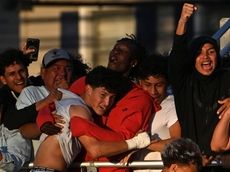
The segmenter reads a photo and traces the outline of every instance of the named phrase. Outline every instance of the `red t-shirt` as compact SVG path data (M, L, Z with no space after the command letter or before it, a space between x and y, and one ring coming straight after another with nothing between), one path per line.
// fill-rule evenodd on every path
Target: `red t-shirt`
M150 122L150 119L158 109L159 106L155 105L151 96L146 92L142 89L135 85L134 85L132 90L127 93L112 109L108 115L103 115L103 124L113 131L106 130L101 128L94 124L89 125L89 122L86 126L82 121L78 121L78 125L72 121L71 130L75 136L79 136L79 125L85 125L85 130L84 128L82 132L87 135L97 138L97 139L106 141L111 140L111 141L116 140L123 140L131 138L136 135L137 132L141 130L147 130ZM74 82L70 89L73 92L81 95L84 91L84 87L81 87L86 84L84 83L86 78L82 78ZM126 171L128 169L110 168L99 168L100 172L122 171ZM108 157L99 158L100 161L109 161ZM78 126L75 130L73 126ZM88 156L86 160L91 160ZM88 129L87 133L85 131Z
M107 141L118 141L127 139L132 138L135 134L141 130L147 130L150 122L150 118L154 115L158 107L154 103L152 97L146 92L137 86L135 84L132 89L119 101L116 104L109 113L110 114L102 116L103 124L112 130L105 129L100 127L94 123L83 119L78 117L71 118L70 125L71 131L75 137L82 135L86 135L94 137L100 140ZM71 91L79 95L83 94L85 90L85 77L83 77L71 84L70 91ZM100 172L123 171L121 172L127 171L127 169L119 168L110 168L99 168ZM109 161L108 157L99 158L99 161ZM89 156L87 156L86 160L91 160ZM46 115L42 115L43 118ZM39 120L43 122L45 120ZM41 124L38 125L41 126Z

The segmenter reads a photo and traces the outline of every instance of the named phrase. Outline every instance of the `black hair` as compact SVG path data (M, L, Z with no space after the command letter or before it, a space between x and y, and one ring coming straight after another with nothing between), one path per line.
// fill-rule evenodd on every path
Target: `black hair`
M191 56L191 59L195 65L195 61L197 56L200 52L202 47L205 43L209 43L213 45L215 50L216 50L217 54L217 66L220 66L221 62L220 52L220 48L218 42L213 38L209 36L200 36L198 37L193 39L189 44L189 52Z
M113 93L117 94L117 99L118 99L126 94L132 87L132 85L129 79L130 78L125 77L120 73L116 71L112 70L102 66L97 66L99 67L96 67L92 70L86 75L86 84L88 84L92 87L94 88L101 87L105 87L105 89L111 93Z
M168 58L169 57L158 54L151 54L142 61L139 66L137 78L140 79L145 79L150 76L163 76L167 81L168 79Z
M21 50L11 48L6 50L0 54L0 75L2 75L2 77L5 73L5 68L15 63L18 64L22 64L26 69L29 64L28 58L25 56Z
M72 60L72 63L73 71L71 79L71 83L76 80L83 76L84 76L90 71L90 67L85 63L83 61L81 56L79 55L74 56L73 54L69 53L70 56Z
M128 77L132 79L135 79L137 74L138 68L140 63L145 57L147 53L146 54L146 50L145 47L140 44L137 40L135 36L136 35L131 34L131 35L126 34L126 37L120 38L122 39L117 40L117 43L126 43L130 50L130 58L134 60L137 60L137 64L133 67L131 69Z
M169 167L173 164L187 165L194 164L197 168L198 171L202 166L202 155L199 148L197 144L190 139L186 138L180 138L174 140L165 146L163 151L161 153L162 160L165 167Z

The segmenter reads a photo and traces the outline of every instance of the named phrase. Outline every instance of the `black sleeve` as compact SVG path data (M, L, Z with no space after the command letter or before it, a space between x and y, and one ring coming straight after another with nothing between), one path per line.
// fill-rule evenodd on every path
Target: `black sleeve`
M41 76L41 75L37 76L31 76L28 78L29 84L30 85L36 86L40 86L44 85L44 82Z
M36 118L38 113L36 109L36 105L34 104L33 104L29 106L19 110L17 110L15 105L12 105L12 108L9 108L7 112L6 110L4 121L3 122L6 127L11 130L12 129L17 129L24 124L29 123L36 123Z
M175 35L173 45L172 50L170 54L169 61L169 67L168 69L169 79L173 87L175 87L176 84L178 87L178 83L181 83L181 81L185 80L189 71L191 71L193 64L192 66L191 60L189 56L188 50L187 35Z

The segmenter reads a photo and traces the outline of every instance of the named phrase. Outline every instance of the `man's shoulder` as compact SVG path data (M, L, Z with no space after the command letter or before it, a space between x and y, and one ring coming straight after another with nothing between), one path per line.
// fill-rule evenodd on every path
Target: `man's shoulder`
M9 99L11 99L12 96L13 98L10 88L4 85L4 87L3 85L0 89L0 104L1 104Z
M140 87L136 85L134 86L133 87L128 93L126 96L130 98L134 98L134 97L138 98L136 97L146 99L147 98L148 99L152 99L148 92L144 90Z
M20 94L19 99L22 97L24 96L22 95L28 95L26 96L30 95L45 94L47 94L47 89L43 86L28 86L24 88Z
M69 89L71 91L76 94L82 95L85 91L85 81L86 77L84 76L80 78L73 82Z
M2 95L9 94L11 90L10 89L8 86L5 85L1 87L0 90L0 95Z
M127 105L131 106L136 105L139 107L141 106L146 107L153 104L154 103L152 97L147 93L149 92L144 91L142 88L134 86L125 96L121 99L120 100L118 103L118 104Z
M22 90L44 90L46 88L43 86L37 86L31 85L26 87Z

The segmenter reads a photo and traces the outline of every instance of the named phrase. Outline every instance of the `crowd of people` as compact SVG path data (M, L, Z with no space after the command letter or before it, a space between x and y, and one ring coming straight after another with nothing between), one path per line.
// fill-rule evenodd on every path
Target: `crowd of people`
M19 171L29 163L33 161L33 166L29 171L34 172L68 171L73 172L79 171L79 167L74 166L76 162L93 161L128 162L132 161L163 160L163 172L181 171L185 172L212 171L224 171L230 170L218 166L213 168L209 163L230 151L230 83L228 78L229 70L221 65L220 49L217 41L210 36L200 36L190 40L187 29L190 18L198 9L194 4L184 3L175 33L172 49L168 56L157 54L147 54L146 50L136 39L134 35L128 36L117 40L113 48L109 54L107 67L99 66L92 69L77 58L63 49L55 48L47 51L43 57L40 76L29 76L28 71L29 62L26 55L34 50L26 49L8 49L0 54L0 80L3 85L0 89L0 171L13 172ZM124 171L160 171L153 169L104 167L99 167L99 172ZM34 153L32 142L35 138L40 144L36 153Z

